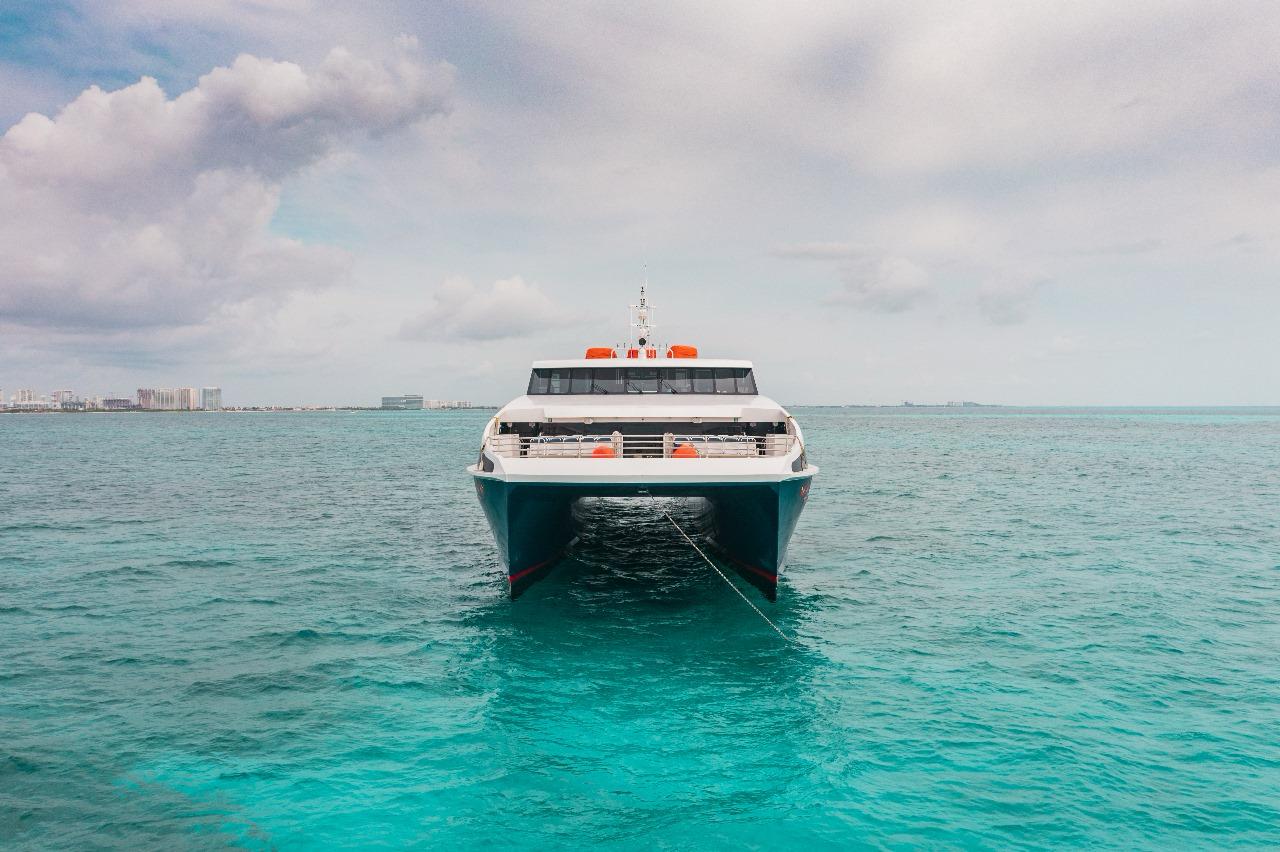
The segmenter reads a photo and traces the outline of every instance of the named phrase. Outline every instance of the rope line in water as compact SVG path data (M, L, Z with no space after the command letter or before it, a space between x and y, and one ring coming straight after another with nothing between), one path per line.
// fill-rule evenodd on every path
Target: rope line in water
M732 582L730 578L710 559L694 541L680 526L662 504L650 493L646 491L645 493L659 510L702 558L739 597L749 606L785 641L789 643L796 641L788 636Z

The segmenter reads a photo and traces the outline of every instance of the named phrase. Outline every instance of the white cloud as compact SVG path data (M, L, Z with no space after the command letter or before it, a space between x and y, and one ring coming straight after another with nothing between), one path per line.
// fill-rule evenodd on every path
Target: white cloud
M1085 341L1079 337L1059 334L1054 336L1050 341L1048 348L1049 353L1057 355L1071 355L1079 353L1085 350L1087 345Z
M844 287L833 296L830 301L877 313L901 313L909 310L933 296L933 290L928 272L911 261L896 257L887 257L875 262L867 262L846 270Z
M3 87L14 105L63 103L34 89L47 68L54 92L79 91L85 79L190 79L238 52L299 59L299 67L257 60L234 64L186 100L140 89L105 109L149 118L100 131L94 113L109 94L86 92L84 125L53 155L0 178L0 326L20 309L26 322L99 323L92 335L38 334L74 355L91 336L104 359L131 348L156 361L214 339L203 360L221 350L267 373L282 359L275 340L312 353L322 306L341 315L349 335L316 359L317 384L365 389L370 371L408 370L462 348L416 344L410 360L393 331L422 307L416 284L457 270L486 285L513 270L536 271L553 302L607 308L631 293L623 282L646 262L655 282L680 293L681 323L729 354L748 354L734 336L749 314L777 317L848 282L832 300L862 312L899 312L895 322L817 324L806 351L853 358L872 345L887 354L878 392L886 400L932 394L925 372L938 376L937 395L996 398L999 388L959 390L977 377L999 376L1013 351L1034 352L1060 327L1092 342L1143 334L1160 365L1141 377L1129 350L1100 368L1053 371L1064 359L1035 361L1023 378L1046 399L1202 399L1248 398L1246 362L1274 371L1277 356L1264 322L1280 310L1277 130L1272 81L1280 70L1280 6L1255 0L1233 6L1081 3L1066 8L988 3L812 3L800 8L734 3L490 5L435 9L402 0L350 8L308 0L76 1L76 14L51 16L50 36L21 40L23 90ZM456 110L371 146L344 144L365 126L384 133L421 114L392 57L367 74L349 60L319 68L335 42L370 57L405 29L465 68ZM237 231L231 215L198 217L212 196L240 209L235 221L279 221L339 238L351 257L277 239L264 225ZM576 331L483 347L505 377L514 363L568 347ZM492 335L500 326L458 306L436 305L449 322L417 334ZM834 401L866 397L865 376L814 385L801 397ZM130 339L104 324L215 316L182 332L154 327ZM229 103L231 118L189 139L180 118L213 110ZM1234 331L1191 359L1183 337L1208 324ZM933 345L927 363L904 360L902 340ZM165 166L131 172L146 149L164 150ZM17 269L51 283L15 293ZM89 266L97 288L59 284ZM25 200L6 193L39 177L38 194ZM788 383L808 366L796 359L778 380ZM352 286L315 290L349 274ZM42 146L40 121L23 131ZM523 333L523 316L502 334ZM315 342L334 340L327 322ZM197 176L210 185L196 202ZM294 396L296 375L278 394Z
M813 242L786 244L775 247L771 253L776 257L787 259L814 260L829 260L854 258L866 255L868 251L866 246L854 242Z
M979 286L976 299L979 310L986 319L995 325L1010 325L1020 323L1027 319L1034 304L1038 291L1046 282L1042 279L1006 276L991 279L984 282Z
M245 55L200 77L198 85L170 100L151 77L110 93L91 86L53 118L32 112L0 136L0 316L10 325L64 328L122 329L201 324L227 306L302 289L327 287L346 278L349 263L345 253L329 247L304 244L272 233L269 226L280 201L280 182L355 136L384 134L446 109L452 69L423 62L404 42L389 59L373 62L336 47L315 69Z
M464 278L450 278L433 295L433 304L420 314L404 322L400 332L401 338L412 340L493 340L528 336L552 328L575 324L581 315L574 308L559 308L536 286L517 276L495 281L487 288L476 286Z

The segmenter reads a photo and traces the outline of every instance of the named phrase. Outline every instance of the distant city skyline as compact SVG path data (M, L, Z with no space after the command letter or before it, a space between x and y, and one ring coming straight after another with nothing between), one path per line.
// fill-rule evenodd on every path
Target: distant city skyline
M0 410L92 410L111 411L134 410L179 411L217 411L225 409L222 387L217 386L164 388L160 387L140 387L132 394L104 393L79 395L74 390L64 388L44 393L31 388L19 388L9 397L0 385ZM380 404L370 399L352 407L403 410L426 410L469 409L478 406L470 400L427 398L419 394L380 397ZM259 408L264 407L287 408L333 408L334 404L283 399L265 403L254 403L234 408Z
M221 386L206 386L198 390L193 387L159 388L138 387L135 394L104 393L91 393L81 396L71 389L61 389L42 394L31 388L19 388L11 397L6 397L2 386L0 386L0 409L14 409L125 410L133 408L145 410L221 410L223 406Z

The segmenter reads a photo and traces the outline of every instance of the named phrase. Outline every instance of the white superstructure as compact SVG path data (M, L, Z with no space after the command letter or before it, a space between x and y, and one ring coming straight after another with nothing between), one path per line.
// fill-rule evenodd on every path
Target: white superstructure
M772 597L786 545L817 468L808 464L801 427L780 404L758 392L753 364L747 360L702 358L693 346L659 345L653 339L653 311L642 288L639 304L631 306L631 338L624 344L588 348L585 358L534 361L526 392L501 408L485 426L478 462L469 468L507 565L514 595L517 581L551 562L546 553L572 538L567 529L569 501L584 496L672 495L705 497L718 507L717 537L731 558L759 576L752 579Z

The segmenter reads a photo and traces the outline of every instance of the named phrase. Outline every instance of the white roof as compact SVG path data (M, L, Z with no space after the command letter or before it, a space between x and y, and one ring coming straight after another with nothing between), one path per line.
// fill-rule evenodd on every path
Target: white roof
M556 368L608 367L690 367L753 368L752 362L745 360L693 358L626 358L602 359L568 359L535 361L532 365L533 369Z

